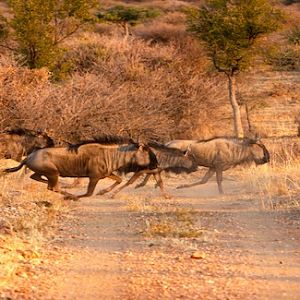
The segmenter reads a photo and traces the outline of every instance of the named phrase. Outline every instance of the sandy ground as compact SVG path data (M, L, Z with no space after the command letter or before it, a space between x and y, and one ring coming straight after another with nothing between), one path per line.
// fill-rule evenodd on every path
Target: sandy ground
M69 300L120 299L292 299L300 299L300 210L271 211L261 210L257 199L242 192L238 182L225 180L224 186L227 195L219 196L214 180L205 185L177 191L174 187L182 182L175 178L166 180L168 190L175 196L170 201L160 197L159 191L153 188L153 182L143 189L135 190L131 188L126 189L115 199L111 199L107 196L96 196L82 199L74 204L71 218L64 222L54 246L62 256L58 256L56 263L51 266L47 276L40 284L39 292L32 299L54 300L65 299ZM133 199L137 202L153 201L158 205L176 205L180 207L192 209L196 224L204 233L196 238L178 238L154 236L146 237L141 233L148 212L142 209L132 210L127 202ZM200 259L190 258L193 253L200 253ZM78 194L83 190L72 190Z

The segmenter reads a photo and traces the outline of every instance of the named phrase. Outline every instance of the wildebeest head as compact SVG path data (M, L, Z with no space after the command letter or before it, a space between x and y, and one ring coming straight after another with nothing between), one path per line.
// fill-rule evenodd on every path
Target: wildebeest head
M46 132L38 131L37 132L35 138L35 142L36 148L43 148L54 147L54 142L52 138L48 136Z
M156 168L158 163L157 160L156 156L150 148L149 146L142 143L138 143L138 148L135 155L134 163L135 163L140 166L146 166L151 169L155 169Z
M250 139L245 142L249 145L250 149L251 147L251 151L253 158L253 159L257 166L258 165L268 163L270 160L270 155L267 149L263 143L261 141L257 140L250 140Z
M38 149L54 146L54 142L45 132L37 131L21 128L14 128L16 129L6 130L0 135L1 153L0 155L5 158L9 158L14 159L20 161L23 155L28 155L32 152Z

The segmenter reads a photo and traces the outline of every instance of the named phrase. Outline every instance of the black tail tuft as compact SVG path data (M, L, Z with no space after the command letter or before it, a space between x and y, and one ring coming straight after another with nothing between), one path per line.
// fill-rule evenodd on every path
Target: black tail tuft
M19 171L25 164L26 162L26 157L18 166L11 168L4 169L2 172L5 173L11 173Z

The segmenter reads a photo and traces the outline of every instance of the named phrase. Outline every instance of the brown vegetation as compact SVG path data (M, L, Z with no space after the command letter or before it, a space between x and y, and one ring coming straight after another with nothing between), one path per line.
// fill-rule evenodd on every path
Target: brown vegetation
M34 288L32 285L32 278L36 277L41 271L47 259L45 251L45 242L55 238L54 234L59 218L66 210L67 206L62 204L61 200L51 193L44 190L39 185L34 183L26 184L22 179L22 173L17 175L0 179L0 239L1 243L0 248L0 295L10 297L13 293L17 293L23 299L27 299L28 293L32 294ZM16 162L9 160L0 160L0 168L16 165Z
M205 136L215 131L207 126L199 127L199 123L206 123L209 118L208 105L217 107L217 103L223 96L221 90L222 82L217 78L210 79L204 71L188 64L187 57L179 53L174 45L161 45L151 46L140 40L125 42L120 38L111 38L89 35L85 34L71 45L72 50L61 64L68 63L75 71L71 77L61 84L51 83L47 70L28 70L23 68L10 66L1 68L0 79L3 88L0 94L2 129L14 125L23 125L29 127L43 127L55 138L74 140L101 133L119 134L123 132L127 132L134 136L145 136L158 139L167 139L172 135L182 136L184 132L189 135Z
M22 127L34 130L44 130L57 142L74 142L101 134L128 135L136 139L147 138L165 142L174 139L204 139L216 136L233 136L232 119L224 80L214 73L201 45L186 32L185 15L182 10L186 6L197 5L203 1L134 1L134 5L160 9L163 13L159 18L137 26L132 31L132 36L125 42L117 26L98 24L91 31L81 32L64 43L65 52L56 63L52 73L46 68L30 70L24 66L21 58L0 47L0 131L15 127ZM300 175L299 169L300 142L298 137L300 104L299 45L287 45L286 35L294 24L289 20L281 31L265 40L262 46L265 57L256 60L250 72L238 80L238 100L243 109L244 127L246 134L259 133L271 154L271 163L260 167L259 171L252 167L232 169L228 174L250 183L245 187L252 197L261 199L261 206L267 209L299 208ZM55 238L54 232L60 215L68 207L57 196L36 183L28 183L21 180L19 174L15 177L0 178L0 299L3 295L10 297L10 291L16 291L23 300L23 290L17 288L25 286L30 289L30 281L43 267L45 259L41 246ZM198 238L203 232L195 224L193 210L184 210L172 204L159 208L146 197L137 199L131 195L125 198L131 211L139 211L146 216L141 231L146 236ZM292 17L299 15L299 4L295 3L285 8ZM108 7L124 1L106 0L102 6ZM294 138L272 139L268 138L292 134ZM0 168L9 167L10 161L1 162ZM7 14L6 6L1 2L0 9Z

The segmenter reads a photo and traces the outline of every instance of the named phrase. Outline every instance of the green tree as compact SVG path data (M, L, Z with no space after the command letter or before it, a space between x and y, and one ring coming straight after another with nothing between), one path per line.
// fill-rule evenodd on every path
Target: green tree
M159 12L155 10L126 6L121 5L117 5L106 10L100 11L97 15L100 22L107 22L114 23L121 26L123 28L124 32L125 39L127 39L129 35L129 26L134 26L148 19L154 18L158 16Z
M46 66L51 68L55 61L61 50L59 46L64 40L72 35L85 24L91 21L93 18L89 10L97 5L97 0L9 0L9 5L13 15L12 19L7 21L10 31L10 36L17 44L17 51L23 55L27 63L30 68L37 68Z
M243 137L244 133L241 119L240 108L236 99L236 75L248 67L253 57L253 50L255 45L261 36L275 31L279 25L281 17L280 11L270 4L268 0L207 0L203 6L198 10L190 10L188 14L188 28L198 38L203 42L208 54L211 59L216 70L225 74L228 79L228 84L229 100L233 111L234 129L237 137Z

